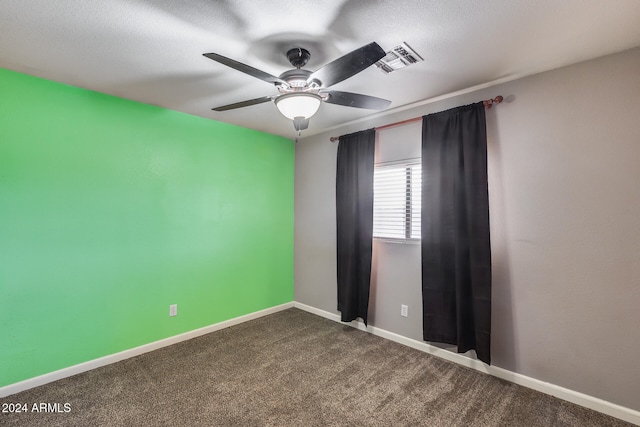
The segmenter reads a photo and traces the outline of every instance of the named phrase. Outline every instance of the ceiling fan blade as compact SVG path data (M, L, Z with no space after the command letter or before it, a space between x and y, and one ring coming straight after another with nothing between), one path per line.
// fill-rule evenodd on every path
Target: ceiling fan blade
M376 43L372 42L345 55L327 64L310 75L307 81L318 80L321 82L323 87L328 87L347 79L352 76L362 71L375 63L386 55L385 51Z
M278 84L286 84L286 82L279 78L270 74L245 64L223 56L215 53L205 53L204 56L222 64L269 83Z
M219 107L213 108L211 110L218 111L225 111L249 106L264 103L272 100L272 96L265 96L263 97L257 98L240 102L235 103Z
M323 90L320 94L327 94L330 96L324 101L328 103L351 107L378 110L385 110L391 103L391 101L384 99L371 96L354 93L339 91L327 91Z

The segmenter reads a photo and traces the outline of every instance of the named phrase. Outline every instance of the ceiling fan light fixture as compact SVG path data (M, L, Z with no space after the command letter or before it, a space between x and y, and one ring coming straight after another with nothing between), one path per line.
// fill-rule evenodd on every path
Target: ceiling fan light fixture
M312 117L319 109L322 99L319 95L308 93L293 93L279 96L275 101L276 106L283 115L291 120L293 120L298 117L302 117L305 119Z

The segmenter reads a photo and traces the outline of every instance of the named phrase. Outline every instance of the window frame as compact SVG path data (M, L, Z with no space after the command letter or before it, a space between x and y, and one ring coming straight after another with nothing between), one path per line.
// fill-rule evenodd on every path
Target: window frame
M419 206L418 215L415 215L414 203L415 193L414 184L412 178L412 167L419 166L422 179L421 162L421 158L412 158L395 161L383 162L375 163L374 168L374 228L373 239L377 241L392 243L411 244L421 244L421 237L411 237L413 229L413 225L416 221L421 221L421 206ZM405 184L404 188L405 200L405 217L403 222L404 228L404 238L397 237L379 236L375 235L376 214L375 213L376 198L375 189L375 170L383 168L403 168L405 171ZM421 185L419 185L418 192L421 192Z

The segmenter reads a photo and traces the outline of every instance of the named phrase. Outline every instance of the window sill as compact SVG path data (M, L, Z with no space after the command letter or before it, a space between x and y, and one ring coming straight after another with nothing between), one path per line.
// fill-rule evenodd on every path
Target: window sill
M386 243L402 244L417 245L421 243L421 239L407 239L389 238L377 237L373 237L374 241Z

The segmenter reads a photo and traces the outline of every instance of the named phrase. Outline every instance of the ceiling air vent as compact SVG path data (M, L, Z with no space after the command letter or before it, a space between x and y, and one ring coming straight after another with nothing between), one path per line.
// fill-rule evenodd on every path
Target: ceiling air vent
M423 61L423 58L418 55L407 43L404 42L387 52L386 56L374 64L386 74L398 69L403 68L412 64Z

